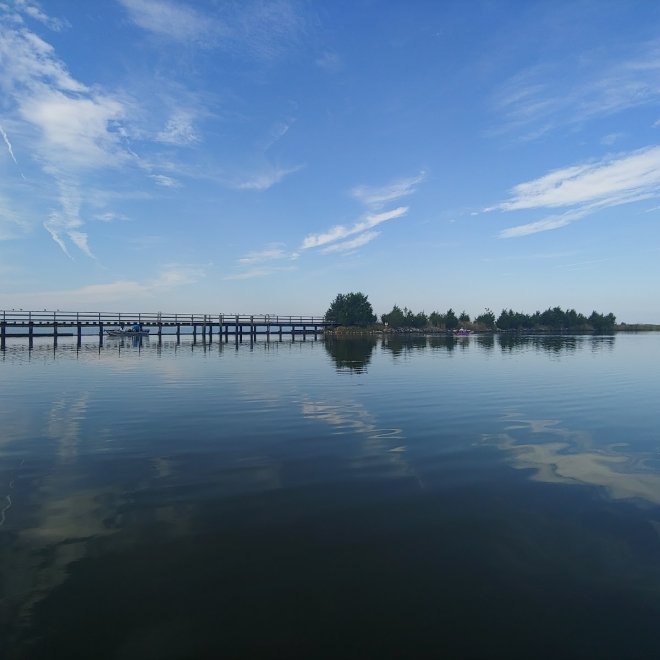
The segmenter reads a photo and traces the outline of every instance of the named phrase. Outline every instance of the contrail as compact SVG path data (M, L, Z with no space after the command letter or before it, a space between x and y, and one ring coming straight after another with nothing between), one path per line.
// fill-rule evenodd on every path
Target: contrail
M25 179L25 178L15 157L11 143L9 139L1 124L0 126L0 132L8 149L8 151L13 161L18 167L22 178Z

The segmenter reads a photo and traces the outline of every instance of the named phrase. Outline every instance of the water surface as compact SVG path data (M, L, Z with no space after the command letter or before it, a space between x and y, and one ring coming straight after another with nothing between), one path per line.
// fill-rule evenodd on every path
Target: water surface
M618 336L421 338L193 344L189 338L145 342L70 340L9 341L0 359L0 656L9 658L430 657L659 657L660 648L660 382L657 376L660 333Z

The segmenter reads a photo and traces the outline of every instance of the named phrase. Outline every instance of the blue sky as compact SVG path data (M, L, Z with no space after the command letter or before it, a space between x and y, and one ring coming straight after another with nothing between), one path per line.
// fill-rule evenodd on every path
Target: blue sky
M107 0L103 2L0 0L0 308L221 313L322 314L338 292L363 291L379 315L397 304L421 311L465 310L472 315L505 307L529 313L556 305L584 312L614 312L620 322L660 322L660 2L397 1Z

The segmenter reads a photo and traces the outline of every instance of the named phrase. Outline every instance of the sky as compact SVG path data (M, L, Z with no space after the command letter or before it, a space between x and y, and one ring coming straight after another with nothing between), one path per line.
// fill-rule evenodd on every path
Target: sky
M338 293L364 292L379 315L396 305L427 313L452 309L473 315L510 308L528 313L553 307L615 314L618 321L660 323L660 3L645 1L399 0L103 0L0 0L0 309L249 314L323 314Z

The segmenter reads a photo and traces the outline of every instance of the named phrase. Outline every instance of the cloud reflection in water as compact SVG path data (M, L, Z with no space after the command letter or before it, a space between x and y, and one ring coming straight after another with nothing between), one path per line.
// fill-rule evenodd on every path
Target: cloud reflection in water
M617 500L638 498L654 504L660 504L660 475L649 468L652 456L642 452L633 452L632 446L627 443L598 447L590 434L561 427L559 420L526 420L513 413L506 416L511 421L500 434L484 434L484 442L497 446L508 454L515 469L534 469L532 479L549 483L578 484L603 488L610 497Z

